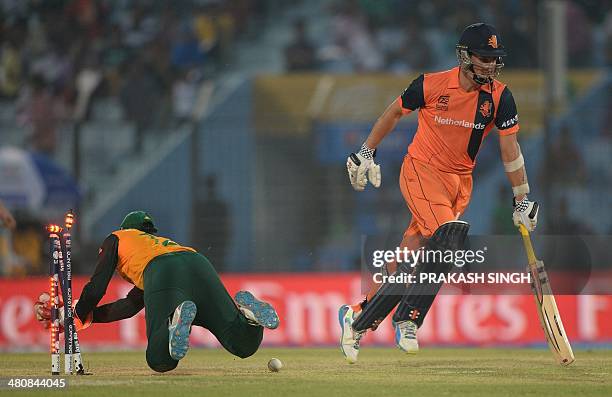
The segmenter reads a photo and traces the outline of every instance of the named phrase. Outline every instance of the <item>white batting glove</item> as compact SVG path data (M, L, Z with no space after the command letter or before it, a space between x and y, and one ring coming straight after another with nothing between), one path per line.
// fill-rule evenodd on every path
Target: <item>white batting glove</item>
M525 226L529 231L533 231L537 224L537 218L539 210L539 206L537 202L529 201L526 195L521 201L514 200L514 206L513 219L514 223L517 227L521 224Z
M374 163L375 150L369 148L364 144L357 154L353 153L347 158L347 169L350 182L355 191L363 191L369 180L372 185L377 188L381 185L381 175L380 166Z

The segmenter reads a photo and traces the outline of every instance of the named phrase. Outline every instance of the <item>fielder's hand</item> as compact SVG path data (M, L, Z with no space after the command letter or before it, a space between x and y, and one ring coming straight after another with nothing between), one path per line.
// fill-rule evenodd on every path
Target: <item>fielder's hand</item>
M37 321L41 323L45 329L49 329L51 326L51 306L50 295L46 292L44 292L39 295L38 301L34 304L34 308ZM93 312L90 312L84 322L79 319L73 309L74 324L77 331L88 328L92 324L93 316ZM60 294L58 306L59 332L63 332L64 328L65 311L64 310L64 303L61 295ZM77 301L75 301L75 307Z
M34 304L34 308L37 321L41 323L45 329L49 329L51 326L51 305L50 296L46 291L40 294L37 302ZM64 316L64 312L63 301L60 295L59 300L59 333L63 332Z
M372 185L377 188L381 185L381 175L380 166L374 163L373 156L374 158L375 151L363 145L358 154L352 153L347 159L347 169L350 182L355 191L363 191L369 180Z
M537 224L537 219L539 208L538 202L529 201L526 196L520 201L514 201L514 206L513 219L514 223L517 227L521 224L525 226L529 231L533 231Z

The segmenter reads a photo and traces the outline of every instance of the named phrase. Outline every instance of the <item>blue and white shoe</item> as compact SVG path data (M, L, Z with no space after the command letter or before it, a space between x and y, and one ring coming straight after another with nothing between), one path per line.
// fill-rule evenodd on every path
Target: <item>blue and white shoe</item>
M419 349L418 341L416 335L418 327L413 321L407 320L396 323L394 322L393 324L395 328L395 342L397 347L403 351L408 354L416 354Z
M197 313L197 308L194 302L190 301L184 301L176 308L168 327L169 335L169 352L171 357L175 360L180 360L185 357L189 348L189 337L191 329L191 325Z
M344 305L340 307L338 316L341 329L340 347L348 363L353 364L357 362L360 346L360 341L365 332L358 333L353 331L352 326L354 319L354 312L350 305Z
M273 307L268 303L257 299L249 291L238 291L235 296L234 299L240 310L252 325L261 326L268 329L276 329L280 323L278 315Z

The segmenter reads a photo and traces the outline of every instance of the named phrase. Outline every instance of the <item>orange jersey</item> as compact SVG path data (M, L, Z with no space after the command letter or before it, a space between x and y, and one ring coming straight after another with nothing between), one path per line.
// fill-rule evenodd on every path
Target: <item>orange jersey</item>
M173 252L187 251L196 252L193 248L182 246L169 239L146 233L136 229L115 230L112 234L118 238L118 254L117 271L122 277L142 290L144 287L143 277L144 271L149 262L158 256Z
M479 90L466 92L459 85L459 66L447 71L422 75L415 79L398 99L405 114L418 109L418 128L412 143L408 146L408 152L413 158L432 165L440 171L458 174L470 174L475 164L476 155L483 140L495 125L498 129L501 136L515 133L519 130L517 110L512 94L506 85L496 80L489 84L481 86Z

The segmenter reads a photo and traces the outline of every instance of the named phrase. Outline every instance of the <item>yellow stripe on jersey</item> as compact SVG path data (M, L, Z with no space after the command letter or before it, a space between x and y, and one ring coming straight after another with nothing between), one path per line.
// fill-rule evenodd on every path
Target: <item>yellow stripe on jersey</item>
M142 290L144 289L143 273L146 267L154 258L168 253L186 251L196 252L193 248L182 246L169 239L157 236L135 229L114 230L113 234L119 238L118 249L118 258L117 271L122 277Z

